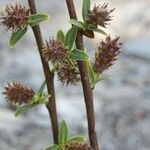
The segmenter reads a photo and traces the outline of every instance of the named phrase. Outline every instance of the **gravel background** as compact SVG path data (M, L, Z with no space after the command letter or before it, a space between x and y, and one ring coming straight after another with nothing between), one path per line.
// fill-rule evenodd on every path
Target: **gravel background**
M108 28L108 34L110 31L114 35L121 35L122 40L124 43L123 48L123 52L119 60L109 71L105 72L106 75L111 77L111 79L103 81L96 86L94 96L95 100L96 126L101 145L103 150L150 150L150 94L150 51L149 47L150 43L150 8L149 10L150 0L108 0L109 6L115 7L114 19ZM16 118L14 116L14 109L4 101L4 97L0 94L0 150L41 150L52 142L52 135L50 129L49 118L48 113L44 106L37 107L30 112L20 117ZM2 92L2 86L5 85L8 81L19 80L28 85L31 85L34 89L38 89L43 79L42 69L32 33L30 29L15 49L11 49L7 46L9 34L2 29L0 29L0 93ZM76 87L71 86L67 87L62 86L56 79L57 106L58 108L59 120L65 119L68 123L70 128L70 134L82 134L86 135L87 132L85 107L83 102L82 89L80 84ZM67 12L65 1L61 0L54 1L52 0L37 1L37 3L39 12L48 12L51 16L51 20L47 22L42 23L42 31L44 39L46 39L50 36L55 36L56 32L55 31L61 28L63 28L65 32L69 27L68 21L69 19ZM92 55L95 52L97 44L102 37L97 34L96 39L91 41L85 38L86 47ZM10 3L19 2L12 0L1 0L0 5L1 9L8 2ZM76 4L77 12L80 12L81 8L80 0L75 0ZM105 2L102 0L93 0L93 5L97 2ZM24 3L27 1L23 0L20 3Z

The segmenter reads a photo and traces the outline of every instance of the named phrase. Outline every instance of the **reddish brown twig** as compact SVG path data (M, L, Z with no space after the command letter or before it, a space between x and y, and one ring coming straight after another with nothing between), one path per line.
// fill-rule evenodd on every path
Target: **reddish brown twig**
M49 99L49 103L47 105L47 109L48 109L51 121L53 133L54 143L58 143L58 124L57 117L56 104L55 99L54 82L54 73L53 73L50 71L48 63L46 62L42 55L42 49L43 43L40 27L41 26L37 25L33 27L32 28L36 41L40 55L41 61L43 66L43 70L44 72L47 85L48 92L51 97ZM29 5L31 13L31 14L35 14L37 13L35 4L34 0L28 0Z
M90 143L93 149L95 150L99 150L98 145L97 136L95 130L95 117L94 112L93 99L93 95L92 90L90 86L88 75L87 67L86 66L86 62L78 61L78 64L81 77L82 84L83 88L84 96L86 107L87 116L88 122L88 128ZM71 19L77 19L76 13L74 5L73 0L66 0L67 5L69 13ZM84 49L83 41L83 37L82 33L78 32L76 40L76 47L79 49Z

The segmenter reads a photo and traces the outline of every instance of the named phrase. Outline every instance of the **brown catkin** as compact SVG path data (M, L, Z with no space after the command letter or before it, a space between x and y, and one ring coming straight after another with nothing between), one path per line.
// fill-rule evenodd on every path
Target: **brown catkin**
M0 13L0 24L4 26L7 29L5 30L9 30L13 32L14 32L21 28L22 28L27 25L27 23L29 19L29 15L30 13L29 8L26 7L19 4L12 5L10 4L11 5L6 5L6 7L3 12Z
M92 150L92 149L88 143L84 143L76 141L74 141L69 143L68 143L65 148L65 150Z
M93 68L95 72L99 74L104 73L102 72L106 70L111 66L112 66L114 62L117 58L118 55L120 54L121 50L120 51L121 45L123 43L118 42L119 38L120 37L114 38L116 39L111 39L111 38L109 35L104 42L103 40L100 45L99 47L98 45L98 52L96 52L95 57L95 61L93 65Z
M68 54L68 52L66 48L65 49L63 43L58 40L56 40L53 38L49 38L49 40L45 42L45 44L43 46L43 51L42 49L43 55L43 56L47 62L50 61L53 63L56 63L61 62L65 60Z
M77 69L78 68L75 68L66 62L65 62L61 64L58 69L58 77L60 81L64 84L68 85L69 84L75 85L80 79L79 72ZM76 67L76 64L73 65Z
M88 22L94 25L98 25L103 27L107 27L105 26L109 24L107 23L112 20L112 18L111 14L115 9L108 10L107 8L108 4L106 3L105 3L102 5L94 6L93 10L90 11L89 9L89 15Z
M29 103L32 98L34 97L35 93L32 89L27 87L23 85L18 82L13 81L12 83L8 83L7 86L4 87L5 91L3 93L6 97L5 96L6 100L7 100L13 104L20 104L18 105Z

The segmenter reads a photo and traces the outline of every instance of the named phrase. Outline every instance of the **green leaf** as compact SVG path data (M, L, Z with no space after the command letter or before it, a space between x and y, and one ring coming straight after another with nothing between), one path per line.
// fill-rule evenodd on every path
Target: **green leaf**
M38 104L47 104L48 102L49 97L51 96L45 93L36 93L31 101L31 103Z
M60 147L56 144L54 144L54 145L47 148L44 150L58 150L59 148Z
M84 29L85 28L83 23L80 21L73 19L71 19L70 22L71 24L82 29Z
M77 61L85 61L89 59L89 57L85 51L77 49L73 49L75 50L72 50L69 56L70 59Z
M90 84L93 86L93 83L95 83L95 73L94 72L91 64L90 61L87 61L87 66L89 77Z
M33 14L35 15L31 15L29 18L28 22L30 26L34 26L40 23L41 22L45 21L49 19L49 15L47 14Z
M59 30L57 33L57 39L62 42L64 43L65 36L62 30Z
M95 88L93 87L99 82L103 80L108 79L107 77L100 75L99 75L96 73L94 71L90 62L88 60L87 62L87 67L89 76L89 80L90 82L91 88Z
M92 31L100 33L104 35L107 35L106 32L101 29L100 29L96 27L89 26L88 28L87 26L87 29L92 30Z
M20 29L13 33L12 34L10 39L10 43L9 41L11 47L15 46L15 45L24 35L27 31L27 26L25 27Z
M48 101L48 99L50 96L46 94L36 93L33 98L32 100L31 98L31 102L27 104L25 104L21 106L18 107L15 113L15 115L16 117L22 114L23 113L27 112L28 111L34 107L35 107L41 104L46 104Z
M66 47L70 48L68 49L71 50L75 41L77 34L77 28L76 27L72 27L67 33L65 39L65 47Z
M82 13L83 19L86 20L87 20L88 16L88 11L90 10L91 0L83 0Z
M95 73L95 86L96 84L97 83L103 80L110 79L109 77L101 75L99 75Z
M28 104L18 107L15 113L15 117L19 116L19 115L28 111L36 105L34 104Z
M71 142L75 141L80 142L85 142L87 140L86 137L82 136L75 136L71 137L68 141L68 143Z
M107 35L105 31L101 30L103 29L95 28L97 29L93 29L93 31L100 33L104 35Z
M46 81L44 81L38 91L38 93L43 93L44 89L46 85Z
M68 128L66 122L64 120L61 122L61 126L60 127L58 141L59 145L65 145L67 143L68 139Z

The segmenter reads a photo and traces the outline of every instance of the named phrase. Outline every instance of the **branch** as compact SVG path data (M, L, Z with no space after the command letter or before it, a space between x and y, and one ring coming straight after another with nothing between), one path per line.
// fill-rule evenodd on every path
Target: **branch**
M45 77L47 85L48 93L48 94L52 96L49 98L49 102L46 107L47 107L49 113L52 126L53 133L54 143L58 143L58 127L57 114L55 98L54 81L54 73L53 73L50 71L48 63L45 61L42 55L42 49L43 43L40 27L39 25L35 25L37 26L33 26L32 29L35 37L39 52L42 64ZM28 0L28 1L30 8L31 14L35 14L37 13L36 8L36 6L34 0Z
M78 64L81 77L82 84L83 88L84 96L86 107L87 116L88 122L88 128L90 143L93 149L95 150L99 150L98 145L97 136L95 130L95 117L94 112L93 99L93 95L92 90L90 86L88 75L87 66L86 67L86 62L80 61L78 61ZM71 19L77 19L76 13L73 0L66 0L67 5L69 13ZM82 33L78 32L76 40L76 48L79 49L84 49L83 41L83 37Z

